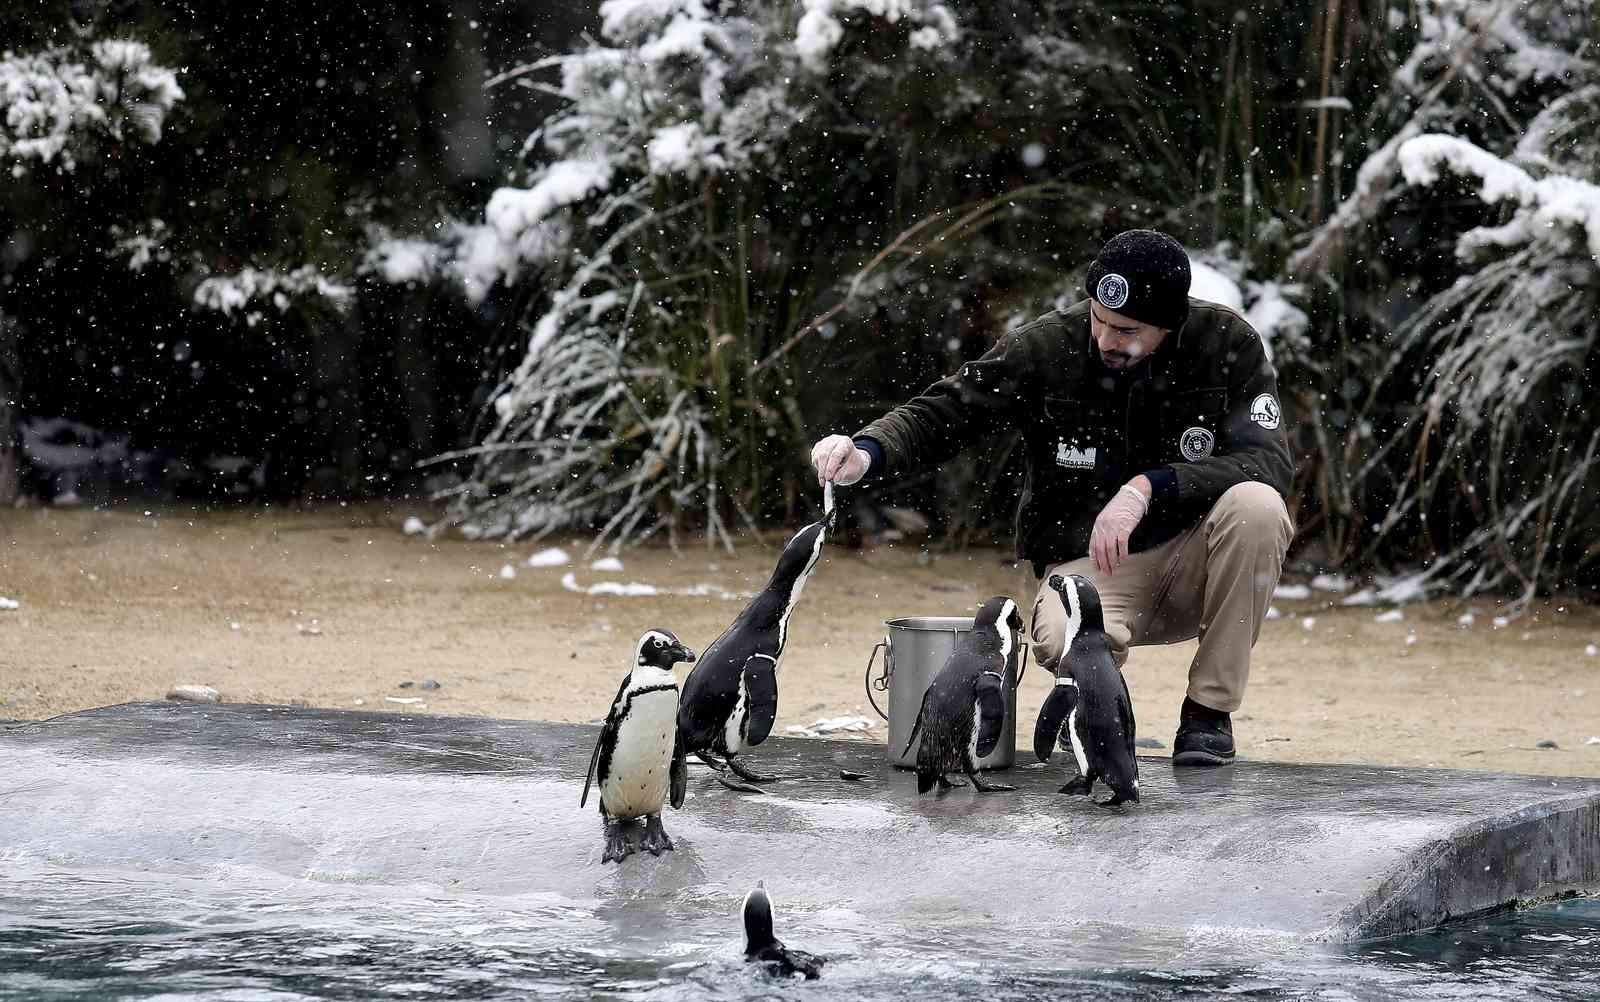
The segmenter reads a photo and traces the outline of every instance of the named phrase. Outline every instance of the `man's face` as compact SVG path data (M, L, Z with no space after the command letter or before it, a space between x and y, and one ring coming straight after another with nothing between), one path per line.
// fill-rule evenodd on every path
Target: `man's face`
M1106 308L1096 301L1090 301L1091 334L1104 364L1110 369L1122 371L1137 365L1159 347L1168 333L1167 329L1142 323Z

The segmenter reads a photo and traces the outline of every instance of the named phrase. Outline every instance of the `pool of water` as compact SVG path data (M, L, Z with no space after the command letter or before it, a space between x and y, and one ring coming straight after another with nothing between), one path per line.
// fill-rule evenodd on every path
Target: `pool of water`
M604 897L580 902L542 895L453 894L439 888L293 881L239 868L183 875L59 869L14 858L0 864L0 1002L127 999L326 1000L453 999L998 999L1069 998L1161 1000L1222 996L1269 999L1600 999L1600 899L1578 899L1470 921L1427 934L1351 947L1306 944L1219 930L1160 937L1085 926L1039 929L1036 940L992 943L944 931L934 940L876 930L845 909L787 915L779 897L779 935L792 944L830 956L823 979L813 983L774 981L741 963L736 889L713 886L663 902L621 876Z

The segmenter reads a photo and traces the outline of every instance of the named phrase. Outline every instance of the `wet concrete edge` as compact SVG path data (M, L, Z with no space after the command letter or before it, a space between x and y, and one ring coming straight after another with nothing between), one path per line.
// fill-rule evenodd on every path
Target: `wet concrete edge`
M1345 941L1366 941L1419 931L1471 917L1581 894L1600 894L1600 795L1580 794L1533 806L1505 815L1473 822L1419 850L1365 899L1347 909L1328 938Z

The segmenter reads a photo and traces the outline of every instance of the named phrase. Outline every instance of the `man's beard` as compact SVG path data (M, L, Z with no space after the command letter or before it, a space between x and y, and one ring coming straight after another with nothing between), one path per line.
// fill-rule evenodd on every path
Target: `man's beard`
M1134 356L1120 352L1102 352L1100 354L1102 362L1106 367L1115 370L1124 370L1132 367L1135 361Z

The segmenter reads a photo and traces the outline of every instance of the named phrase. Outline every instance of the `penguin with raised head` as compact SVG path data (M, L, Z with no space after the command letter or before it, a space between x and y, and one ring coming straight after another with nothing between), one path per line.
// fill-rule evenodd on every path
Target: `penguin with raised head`
M1034 749L1040 761L1048 761L1060 738L1065 737L1073 751L1080 776L1060 788L1062 793L1088 795L1097 779L1112 790L1113 796L1099 805L1108 807L1139 800L1138 765L1135 750L1135 720L1126 683L1114 660L1105 630L1098 591L1090 580L1080 575L1052 575L1047 583L1061 601L1067 614L1062 658L1058 666L1056 684L1042 706L1035 728Z
M790 620L819 557L826 533L832 526L838 509L828 506L822 519L799 530L786 544L769 581L704 653L684 681L677 717L678 737L686 754L693 754L717 771L723 785L746 792L765 792L747 784L780 778L749 771L735 757L765 741L775 721L778 695L777 673L788 636ZM735 782L720 774L724 766L747 783Z
M760 963L772 973L791 977L798 974L809 980L818 978L825 958L785 947L775 936L771 902L764 888L764 882L758 881L757 886L745 897L742 908L745 936L745 954L747 961Z
M623 681L603 725L591 757L580 802L584 807L592 783L599 782L599 810L605 825L607 843L602 862L620 861L636 850L628 834L634 819L646 818L642 847L656 856L674 848L661 823L660 812L669 798L673 808L680 808L686 796L687 768L683 752L677 747L675 727L680 692L672 667L679 661L693 662L696 655L668 630L648 630L639 638L631 669Z
M1014 791L1014 786L987 782L978 774L977 760L993 752L1003 731L1006 711L1005 689L1017 670L1018 636L1023 624L1016 602L1006 596L996 596L981 605L971 632L963 636L925 693L906 748L907 754L922 736L917 753L918 794L926 793L937 784L941 794L965 782L946 778L946 772L962 769L979 792Z

